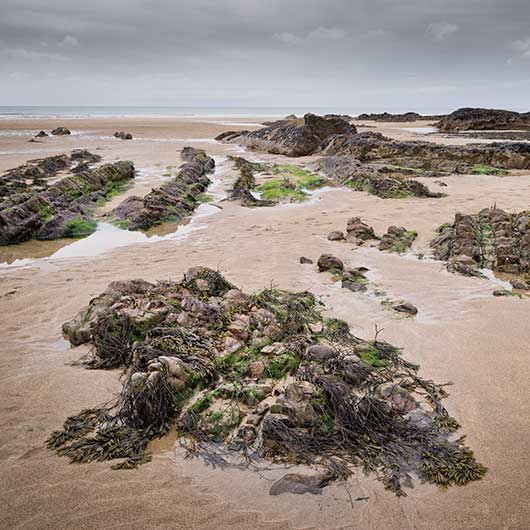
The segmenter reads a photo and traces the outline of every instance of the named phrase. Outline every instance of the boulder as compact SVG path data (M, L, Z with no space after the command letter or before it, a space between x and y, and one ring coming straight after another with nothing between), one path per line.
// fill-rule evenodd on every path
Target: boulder
M328 345L324 344L315 344L306 348L305 357L311 360L324 361L338 356L338 351L334 348Z
M344 265L342 261L338 258L330 254L322 254L319 259L317 263L318 268L320 272L331 270L342 271L344 270Z
M302 256L299 259L300 264L313 264L313 260L312 260L309 258Z
M61 126L54 129L51 132L52 135L70 135L71 133L71 132L68 128L64 127Z
M335 230L337 231L332 231L328 234L327 239L331 241L337 241L344 240L344 233L341 231Z
M124 131L114 132L114 137L120 139L125 140L129 140L133 139L133 137L131 133L128 133Z
M38 132L35 136L36 138L47 137L48 137L48 134L44 131L42 130Z

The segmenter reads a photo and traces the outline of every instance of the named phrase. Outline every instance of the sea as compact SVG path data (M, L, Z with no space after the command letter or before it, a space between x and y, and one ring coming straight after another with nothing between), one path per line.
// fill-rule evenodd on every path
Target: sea
M164 117L202 117L207 118L232 116L237 117L276 117L291 114L302 116L308 112L320 115L327 114L346 114L354 116L367 112L383 112L400 113L414 110L422 114L443 114L455 109L429 109L387 108L381 109L353 107L216 107L139 106L0 106L0 119L68 118L143 117L147 118Z

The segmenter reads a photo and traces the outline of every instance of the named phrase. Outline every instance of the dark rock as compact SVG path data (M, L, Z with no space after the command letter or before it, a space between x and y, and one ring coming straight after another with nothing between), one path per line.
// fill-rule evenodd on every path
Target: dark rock
M344 269L344 265L342 261L338 258L330 254L324 254L320 256L320 257L317 263L319 272L322 272L330 270L343 271Z
M327 239L331 241L335 241L344 240L344 233L341 231L333 231L328 234Z
M331 135L340 134L356 134L356 128L343 119L339 118L325 118L310 114L305 114L303 125L291 120L283 120L265 128L245 133L239 133L235 136L229 135L216 137L226 142L235 142L245 145L250 149L268 152L274 154L283 154L287 156L304 156L313 153L319 146L321 142Z
M302 256L301 258L300 256L299 262L302 264L313 264L313 260L312 260L309 258Z
M440 115L428 115L424 116L419 114L415 112L408 112L401 114L393 114L386 112L381 113L374 113L366 114L368 113L361 114L356 118L360 121L367 121L390 122L413 122L423 120L427 120L431 121L439 119L445 117Z
M215 161L202 150L187 147L182 150L182 157L186 162L181 166L177 175L174 179L153 190L142 198L135 196L128 197L116 208L110 214L122 221L128 222L128 230L146 229L167 220L180 220L191 214L199 204L198 196L205 191L211 182L207 175L215 168Z
M401 312L406 313L411 315L415 315L418 313L418 309L413 305L407 302L402 302L404 303L399 303L391 306L393 307L391 308L398 312Z
M530 113L520 113L511 111L496 109L472 108L462 108L450 114L441 120L437 125L441 131L448 132L457 132L471 130L526 129L530 129Z
M71 133L71 131L65 127L58 127L54 129L51 132L52 135L70 135Z
M305 352L305 356L311 360L324 361L338 356L338 352L332 347L328 345L324 344L316 344L308 347Z
M530 282L519 279L514 279L510 280L510 283L514 289L521 290L530 290Z
M360 217L354 217L347 220L347 224L346 233L347 231L346 239L351 242L366 241L370 240L377 239L377 237L372 227L363 222Z
M114 137L120 139L125 140L129 140L133 139L133 137L131 133L128 133L124 131L114 132Z
M381 238L379 245L379 250L384 251L386 250L400 254L408 250L417 236L416 231L409 231L403 227L392 226L387 229L387 233Z
M36 138L47 137L48 137L48 134L44 131L42 130L38 132L35 136Z

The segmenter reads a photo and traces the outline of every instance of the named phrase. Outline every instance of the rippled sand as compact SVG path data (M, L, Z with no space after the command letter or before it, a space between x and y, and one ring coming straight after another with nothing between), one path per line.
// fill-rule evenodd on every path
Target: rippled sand
M2 528L232 528L426 528L525 528L529 520L528 501L530 466L527 458L529 405L527 386L530 348L530 299L492 297L495 282L448 274L438 262L398 256L326 240L329 230L344 229L348 217L360 216L380 233L394 223L420 232L413 250L425 248L439 225L451 219L456 211L473 212L493 204L512 211L530 207L530 175L520 173L512 177L458 176L445 178L447 198L385 200L363 193L334 188L303 205L248 209L223 201L213 214L191 222L196 226L183 237L134 242L100 255L70 258L38 259L25 266L0 269L1 345L0 445ZM404 348L406 358L420 364L423 377L454 382L446 407L460 422L478 459L490 468L483 481L445 491L416 483L405 498L397 499L372 478L359 473L345 485L334 485L319 495L269 497L270 478L282 473L277 469L260 474L234 469L213 469L196 460L183 460L171 436L153 443L154 461L135 470L116 472L108 464L72 465L45 448L44 440L70 414L107 400L121 388L118 371L90 371L67 364L84 353L82 348L72 349L61 339L60 326L115 279L178 279L188 267L199 264L221 269L231 281L249 291L273 284L290 289L312 289L335 315L349 321L355 334L373 339L375 324L384 329L383 338ZM1 121L0 129L41 130L64 124L77 134L30 144L25 136L0 136L0 171L28 160L77 148L96 150L107 161L130 158L149 178L138 179L130 193L143 194L163 180L167 167L180 164L178 150L191 142L219 158L238 149L208 140L227 128L243 128L200 120L158 119ZM298 258L303 255L316 259L322 252L333 252L351 266L369 266L372 281L391 298L409 300L420 309L417 319L403 318L384 308L376 297L340 289L311 265L299 265ZM399 138L419 138L404 124L378 124L376 129ZM224 165L218 189L227 189L235 176L229 164ZM114 130L131 131L134 141L113 140ZM38 258L54 252L42 248L63 243L30 243L40 247ZM18 248L0 249L16 259ZM431 141L461 142L429 135ZM252 154L253 159L275 159L269 155Z

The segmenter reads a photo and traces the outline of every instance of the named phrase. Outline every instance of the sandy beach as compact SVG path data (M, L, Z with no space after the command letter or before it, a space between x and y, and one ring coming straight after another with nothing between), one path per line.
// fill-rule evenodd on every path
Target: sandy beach
M179 151L189 145L203 149L217 161L213 187L214 204L201 204L188 224L130 236L108 227L81 241L31 242L0 248L0 364L3 376L0 394L0 499L4 529L78 528L281 529L285 528L486 529L524 529L529 521L530 464L527 455L530 409L527 388L530 346L530 297L492 297L492 291L503 284L501 279L470 278L447 272L438 261L326 240L329 231L344 228L348 218L358 216L382 233L391 225L401 225L419 232L412 249L416 254L427 248L438 227L459 212L470 213L494 205L511 212L529 209L530 172L514 171L508 176L482 175L455 175L443 178L444 189L430 179L419 179L433 190L448 193L442 199L416 198L389 200L339 187L317 191L307 202L254 209L223 200L237 175L227 156L244 152L241 147L212 140L223 131L259 128L262 118L225 117L221 118L116 118L0 120L0 173L30 160L82 148L101 155L104 162L132 160L138 173L133 186L107 204L101 214L119 204L127 195L144 195L173 175L181 163ZM325 310L347 321L356 336L372 340L375 322L383 331L384 340L403 348L405 358L420 365L422 377L452 384L446 406L459 423L477 457L490 470L482 480L446 490L416 481L403 498L397 498L377 481L358 472L346 483L333 484L320 495L268 495L271 481L282 469L258 473L249 470L212 468L199 460L185 459L171 434L152 443L153 461L134 470L112 471L108 463L72 464L46 448L45 440L70 414L108 400L121 389L120 370L87 370L70 364L85 352L84 347L72 348L62 337L60 326L115 280L142 278L146 280L179 279L187 268L200 264L219 270L232 282L249 293L272 284L288 289L313 291L325 304ZM376 297L341 289L313 266L300 265L300 255L315 259L329 251L351 267L368 266L371 280L392 299L407 299L420 309L417 319L407 319L385 308ZM421 135L414 129L430 123L359 123L395 139L422 139L445 144L462 144L466 140L438 134ZM307 164L317 157L290 158L247 151L249 160ZM68 127L73 134L27 143L33 134L59 125ZM116 130L130 131L135 139L125 142L112 137Z

